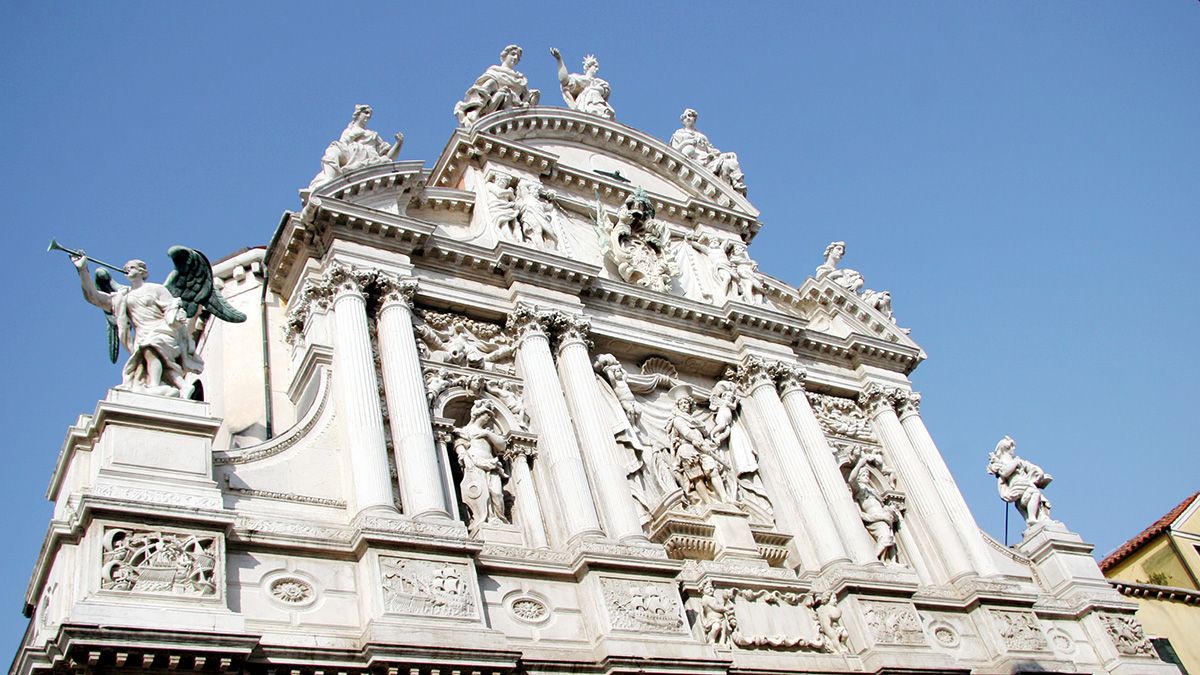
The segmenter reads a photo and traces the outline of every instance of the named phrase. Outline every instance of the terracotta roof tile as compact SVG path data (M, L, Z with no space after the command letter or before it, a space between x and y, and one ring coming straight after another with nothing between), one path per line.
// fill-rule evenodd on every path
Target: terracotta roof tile
M1123 544L1103 559L1100 563L1101 570L1106 572L1118 563L1126 558L1152 539L1164 531L1200 496L1200 491L1187 498L1150 526Z

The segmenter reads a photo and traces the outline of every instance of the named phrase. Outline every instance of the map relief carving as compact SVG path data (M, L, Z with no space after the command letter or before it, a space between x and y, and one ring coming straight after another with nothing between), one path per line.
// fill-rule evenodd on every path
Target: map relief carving
M219 558L217 536L210 534L195 534L125 528L106 528L104 534L101 567L101 588L105 590L189 597L213 597L217 595L217 574Z
M439 561L380 556L380 567L385 608L388 613L470 619L478 618L470 570L466 564Z

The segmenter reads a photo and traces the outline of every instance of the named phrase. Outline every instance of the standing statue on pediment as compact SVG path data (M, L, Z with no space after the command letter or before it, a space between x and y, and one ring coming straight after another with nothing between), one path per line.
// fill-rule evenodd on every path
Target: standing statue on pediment
M987 468L988 473L997 476L999 494L1004 501L1014 503L1020 513L1025 519L1028 527L1037 523L1051 520L1049 513L1051 504L1040 491L1052 482L1052 477L1036 465L1015 455L1015 443L1011 438L1006 436L998 444L989 457Z
M598 197L594 218L602 253L616 264L618 272L624 281L636 284L661 292L667 292L671 279L678 275L678 270L668 250L670 235L664 224L655 218L655 210L645 190L639 186L635 193L628 196L616 214L615 223L611 221Z
M489 176L484 186L489 216L493 225L497 230L501 237L513 241L522 242L523 238L521 233L520 212L516 199L516 192L513 186L516 182L516 178L504 173L496 172Z
M555 192L546 188L537 180L523 178L518 181L516 192L516 205L521 232L521 240L544 250L557 250L559 245L559 238L554 222L557 196Z
M687 108L680 117L683 126L672 135L670 142L672 147L680 151L684 156L697 162L729 184L740 194L746 196L747 189L736 153L723 153L711 144L706 135L695 129L698 113L693 109Z
M758 263L749 257L746 245L736 241L724 241L717 237L707 234L698 236L691 232L684 238L694 249L708 258L715 286L726 298L739 300L748 304L763 304L764 288L758 273Z
M394 162L405 139L402 133L395 134L395 145L389 145L375 131L367 129L366 125L372 114L370 105L357 105L352 120L343 132L338 140L329 144L321 161L322 170L310 183L308 190L313 190L344 175L360 169Z
M477 400L471 409L469 422L464 426L455 430L454 447L463 475L460 486L461 496L469 511L469 529L474 530L484 523L507 523L503 480L509 478L502 463L503 454L507 446L506 438L493 430L496 413L491 402L486 400Z
M518 45L508 45L501 53L501 64L490 66L467 91L463 100L455 105L454 113L462 126L471 126L480 118L494 112L502 110L535 106L540 98L540 90L528 89L526 76L515 69L524 52Z
M861 300L884 316L885 318L895 325L896 321L891 305L891 297L888 291L876 291L863 288L865 281L863 275L852 269L836 267L845 253L845 241L835 241L828 245L824 254L825 262L816 269L814 277L819 281L827 278L834 283L856 294L860 294Z
M674 456L677 477L689 501L705 504L714 503L731 503L726 486L726 475L731 467L719 457L719 448L709 435L709 431L695 413L695 400L687 394L679 396L665 429L669 438Z
M615 119L615 110L608 102L610 87L606 81L595 76L599 67L597 59L592 55L588 55L583 61L584 74L569 74L558 48L551 48L551 53L558 63L558 75L564 100L570 109L599 116L608 119Z

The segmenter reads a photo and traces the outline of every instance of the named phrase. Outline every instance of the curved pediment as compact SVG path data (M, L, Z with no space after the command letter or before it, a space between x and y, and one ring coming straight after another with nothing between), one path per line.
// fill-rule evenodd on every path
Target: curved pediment
M666 142L611 120L563 108L537 107L502 111L483 117L472 127L458 129L432 171L429 185L456 188L467 165L488 157L523 167L538 174L562 173L575 176L566 181L585 189L596 186L601 190L641 187L657 197L678 205L678 210L711 220L724 220L743 232L748 240L757 231L759 211L730 185L702 166L685 157Z

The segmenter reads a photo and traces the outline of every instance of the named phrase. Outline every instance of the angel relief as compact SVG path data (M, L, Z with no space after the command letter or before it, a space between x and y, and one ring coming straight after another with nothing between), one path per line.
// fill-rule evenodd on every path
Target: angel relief
M420 310L416 313L420 319L414 323L414 331L419 339L418 345L422 358L435 362L509 374L513 372L513 361L516 345L499 325L474 320L455 314Z
M643 363L640 374L628 373L612 354L601 354L594 365L607 400L614 436L627 455L626 470L632 491L646 518L674 507L697 512L707 505L724 504L742 509L763 523L773 522L773 509L758 476L757 454L738 418L739 396L737 385L728 378L717 382L710 392L683 383L671 363L655 356Z
M148 274L146 263L140 260L130 260L121 268L89 258L83 251L64 249L52 240L50 249L67 251L78 271L85 300L105 311L108 324L109 358L115 363L122 345L129 354L118 389L172 397L185 397L191 392L185 375L202 371L204 363L196 351L195 335L201 320L200 308L222 320L236 323L245 321L246 316L229 305L214 285L211 264L201 252L181 246L170 247L168 254L176 266L163 284L147 282ZM104 267L122 272L131 285L127 286L116 283ZM92 278L87 270L89 259L101 266Z

